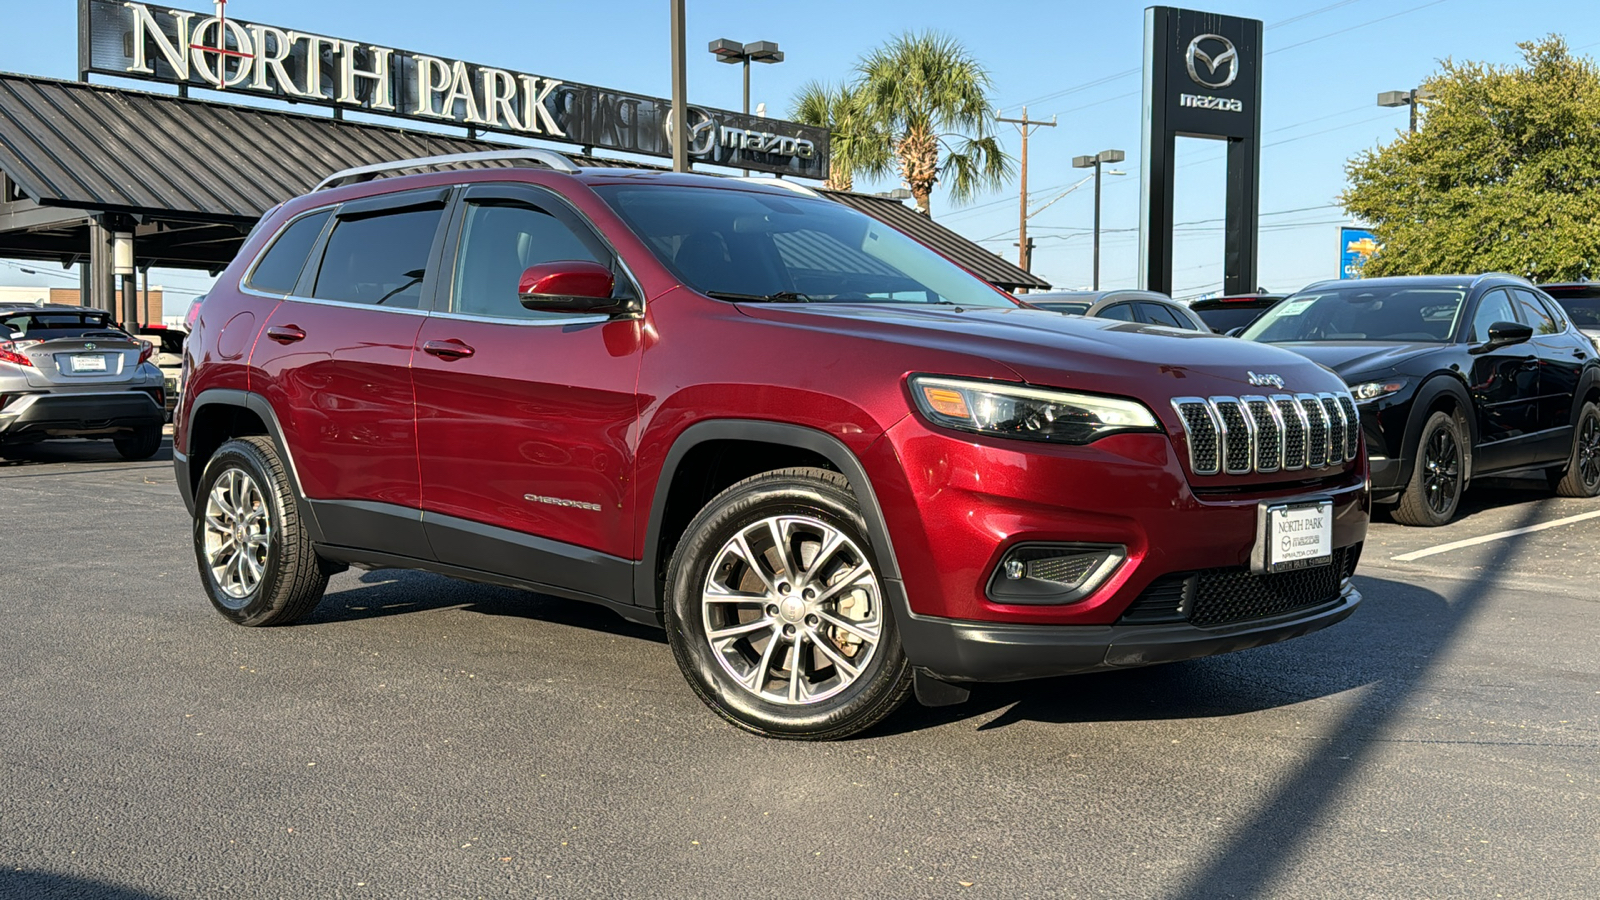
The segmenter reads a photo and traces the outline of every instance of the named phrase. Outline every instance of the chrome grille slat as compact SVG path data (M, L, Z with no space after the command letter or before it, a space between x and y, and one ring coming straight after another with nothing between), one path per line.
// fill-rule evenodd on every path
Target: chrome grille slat
M1272 473L1338 467L1355 459L1359 454L1360 429L1352 397L1340 393L1193 397L1181 397L1170 401L1183 426L1193 475Z

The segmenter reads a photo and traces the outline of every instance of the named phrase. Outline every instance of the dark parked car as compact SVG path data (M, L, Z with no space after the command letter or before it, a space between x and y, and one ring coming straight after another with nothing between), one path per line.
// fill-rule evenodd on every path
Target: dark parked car
M1600 347L1600 283L1584 282L1540 285L1540 289L1555 299L1561 306L1576 327L1594 340Z
M1202 320L1186 308L1160 293L1134 290L1047 292L1024 295L1022 299L1030 305L1043 309L1069 314L1154 325L1204 332L1210 330Z
M1199 316L1213 332L1226 334L1249 326L1264 312L1285 298L1286 294L1256 293L1203 298L1192 301L1188 308Z
M1286 640L1342 620L1360 600L1350 581L1366 532L1370 500L1353 402L1336 376L1294 353L1205 334L1135 327L1030 309L887 225L789 182L578 167L555 153L531 150L391 164L347 173L270 213L206 297L186 349L191 374L176 417L175 476L191 515L199 577L214 608L239 625L288 624L310 613L341 566L415 568L602 604L633 620L661 625L692 690L716 713L751 732L793 738L838 738L874 724L914 692L927 703L960 699L959 681L1020 679L1186 659ZM1292 392L1289 448L1223 436L1251 389L1247 371L1272 372ZM367 175L518 157L522 167L428 172L359 183Z
M1294 350L1336 371L1347 382L1358 404L1369 453L1374 497L1396 501L1395 520L1412 525L1440 525L1453 518L1463 490L1474 477L1520 471L1544 471L1563 496L1592 497L1600 493L1600 368L1594 344L1573 325L1557 303L1524 280L1507 274L1476 276L1423 276L1328 282L1308 286L1267 312L1241 336Z

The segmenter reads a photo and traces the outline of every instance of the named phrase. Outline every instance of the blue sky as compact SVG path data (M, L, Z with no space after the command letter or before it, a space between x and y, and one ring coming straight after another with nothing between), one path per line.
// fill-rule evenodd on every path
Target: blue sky
M1027 102L1031 117L1058 116L1058 127L1036 131L1030 146L1030 183L1036 207L1060 195L1084 174L1070 167L1071 157L1110 148L1126 150L1125 176L1105 179L1102 286L1132 286L1136 281L1143 2L891 0L814 0L806 4L688 0L689 88L691 102L736 109L741 101L738 68L716 63L704 48L712 38L779 41L788 58L783 64L755 67L751 100L782 116L803 81L846 78L858 57L904 29L937 29L958 37L993 75L995 102L1011 117ZM1338 195L1344 184L1344 164L1355 152L1392 140L1406 125L1406 111L1375 106L1378 91L1408 89L1436 70L1442 57L1510 64L1519 58L1515 43L1558 32L1585 55L1600 52L1600 18L1584 0L1524 0L1511 6L1488 0L1217 0L1196 5L1214 12L1259 18L1266 22L1260 282L1270 289L1289 290L1337 274ZM479 0L331 3L326 0L231 0L228 12L237 17L664 97L669 89L668 1L640 0L580 4ZM1173 294L1189 296L1220 288L1224 168L1220 144L1183 139L1178 152L1177 243ZM2 0L0 13L9 28L0 70L74 78L77 4L72 0ZM1089 282L1092 191L1085 185L1031 218L1036 272L1060 287L1084 287ZM1017 204L1015 184L958 208L942 193L933 200L937 220L1015 259ZM190 273L158 273L154 279L177 288L204 289L206 278ZM29 276L0 266L0 284L69 283L65 278ZM207 11L202 0L173 0L172 5ZM1015 129L1002 125L1009 150L1018 150ZM891 180L857 189L884 190L898 186Z

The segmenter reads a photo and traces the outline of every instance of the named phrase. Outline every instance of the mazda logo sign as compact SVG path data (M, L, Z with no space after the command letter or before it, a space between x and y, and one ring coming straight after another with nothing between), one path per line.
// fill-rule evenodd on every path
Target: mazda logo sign
M1196 83L1209 89L1224 89L1233 84L1238 76L1238 59L1235 47L1229 39L1216 34L1203 34L1195 37L1189 42L1185 56L1188 75ZM1220 76L1225 69L1226 76Z
M686 153L691 156L704 156L711 153L718 140L719 130L718 123L711 114L700 108L688 107L687 112L688 147ZM673 121L672 112L668 112L663 124L670 148L674 140Z

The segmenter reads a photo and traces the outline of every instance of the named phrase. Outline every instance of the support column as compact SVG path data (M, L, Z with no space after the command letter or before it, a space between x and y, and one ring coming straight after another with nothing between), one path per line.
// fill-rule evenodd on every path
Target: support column
M83 306L111 313L115 317L117 312L116 287L113 265L112 233L100 218L91 219L89 230L90 247L89 252L89 291L81 298Z

